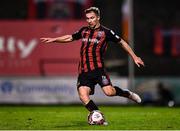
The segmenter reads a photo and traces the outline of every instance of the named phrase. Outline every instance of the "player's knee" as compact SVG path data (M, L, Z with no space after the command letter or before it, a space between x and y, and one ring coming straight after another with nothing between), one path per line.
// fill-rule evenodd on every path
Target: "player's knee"
M107 96L115 96L115 92L116 93L113 87L111 86L105 86L107 87L103 87L104 94Z
M114 96L114 92L110 90L106 91L104 91L104 92L106 96L111 96L109 97Z
M83 94L79 94L80 101L81 100L87 99L87 96Z
M84 103L86 103L90 100L89 99L88 95L84 94L79 94L79 96L80 100Z

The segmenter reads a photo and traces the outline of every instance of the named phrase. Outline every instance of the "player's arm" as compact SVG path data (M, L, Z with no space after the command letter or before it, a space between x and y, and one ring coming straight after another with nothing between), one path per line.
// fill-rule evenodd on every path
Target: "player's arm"
M73 40L73 39L72 35L64 35L64 36L52 38L40 38L41 41L45 43L50 43L54 42L59 43L66 43L74 41Z
M140 65L144 66L144 62L143 61L140 57L136 56L136 55L129 45L128 44L127 42L122 39L121 39L119 43L120 43L124 50L128 52L128 53L132 58L137 66L140 67Z
M71 42L75 40L78 40L82 38L81 32L83 31L84 27L82 27L82 28L71 35L64 35L60 37L50 38L40 38L41 41L45 43L50 43L54 42L59 43L67 43Z

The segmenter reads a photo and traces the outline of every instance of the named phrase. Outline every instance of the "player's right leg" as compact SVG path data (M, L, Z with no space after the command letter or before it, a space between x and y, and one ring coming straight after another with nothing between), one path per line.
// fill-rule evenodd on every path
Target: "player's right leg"
M96 110L99 110L95 103L90 99L89 95L91 92L91 88L87 86L81 86L78 88L78 92L80 100L82 101L85 106L89 111L90 112L92 112ZM103 116L104 120L103 125L107 125L108 124L105 120L104 115ZM93 87L92 89L94 89ZM89 118L89 115L88 116Z
M78 89L78 91L79 97L82 102L85 106L90 112L94 110L98 110L98 108L94 102L90 99L89 95L91 91L91 88L87 86L80 86Z
M97 106L93 101L94 100L91 100L89 96L94 94L94 90L96 83L96 79L94 77L97 75L93 72L88 72L90 73L85 73L79 74L77 84L77 88L79 96L80 99L85 106L88 110L90 112L92 112L96 110L99 110ZM108 124L106 123L108 122L104 122L104 125Z

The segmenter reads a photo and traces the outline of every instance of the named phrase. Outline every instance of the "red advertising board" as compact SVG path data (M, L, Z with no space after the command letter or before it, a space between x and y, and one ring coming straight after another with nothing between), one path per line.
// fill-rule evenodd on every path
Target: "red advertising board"
M69 43L63 44L57 43L45 44L40 42L40 37L56 37L67 34L71 34L78 30L81 26L85 25L84 21L0 21L0 76L30 76L53 75L73 75L77 74L77 70L79 57L80 41L76 41Z

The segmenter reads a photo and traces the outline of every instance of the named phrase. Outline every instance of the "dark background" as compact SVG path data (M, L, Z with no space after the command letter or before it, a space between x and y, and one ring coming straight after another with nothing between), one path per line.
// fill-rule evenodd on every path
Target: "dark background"
M135 0L133 4L133 10L134 20L133 18L134 26L134 49L135 53L143 59L146 65L143 69L135 68L135 76L144 76L148 77L157 76L167 76L176 77L180 75L179 67L180 63L179 55L173 55L171 51L172 45L171 38L172 40L173 33L167 33L172 31L173 28L179 29L180 23L180 9L178 6L179 1L175 0L169 0L165 1L161 0L153 0L149 1L141 0ZM65 5L60 11L53 14L48 10L53 7L51 7L46 3L42 1L35 7L39 9L35 11L36 15L35 16L29 8L32 7L31 0L0 0L0 20L26 20L24 21L32 20L44 20L49 19L53 20L58 19L58 20L67 19L83 19L84 17L82 12L86 7L91 6L96 6L100 8L101 12L101 20L102 24L112 29L122 36L122 15L121 11L123 0L92 0L88 0L84 3L81 1L80 3L78 0L73 2L60 0L58 2ZM127 55L125 51L121 49L119 45L114 43L110 43L106 55L106 61L112 63L113 60L118 60L122 62L121 64L113 66L106 66L110 73L115 73L121 76L128 76L128 60ZM164 35L162 39L164 40L163 49L164 53L158 54L154 51L155 44L155 31L158 26L164 32L168 35ZM177 47L179 52L180 49ZM178 34L178 30L176 33ZM176 36L179 37L179 35Z

